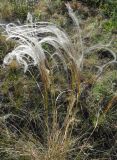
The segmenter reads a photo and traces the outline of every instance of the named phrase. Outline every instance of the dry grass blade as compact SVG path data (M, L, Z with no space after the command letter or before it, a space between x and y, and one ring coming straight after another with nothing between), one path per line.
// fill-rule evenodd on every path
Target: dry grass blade
M110 101L106 107L104 107L104 113L107 113L111 108L114 102L117 101L117 96L115 95Z

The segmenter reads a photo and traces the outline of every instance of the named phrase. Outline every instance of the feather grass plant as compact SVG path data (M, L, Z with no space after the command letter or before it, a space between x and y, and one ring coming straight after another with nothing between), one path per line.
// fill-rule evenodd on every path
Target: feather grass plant
M64 30L53 24L49 22L37 22L33 23L32 20L33 19L31 15L30 14L31 20L29 24L27 24L18 26L14 24L11 23L5 26L5 30L4 34L7 38L7 40L13 40L17 43L13 51L9 53L5 56L3 64L8 65L15 59L19 65L23 67L24 71L24 73L28 70L30 70L30 66L37 66L44 86L44 90L42 92L44 91L44 100L45 108L47 108L48 104L48 90L51 90L52 82L52 77L56 76L54 74L54 68L59 68L58 65L62 64L64 72L66 72L69 78L70 76L70 86L67 80L68 85L67 90L70 90L77 95L77 101L81 93L80 92L80 73L82 72L83 68L84 60L87 55L91 53L95 53L99 50L107 50L113 58L112 60L106 63L101 66L96 66L98 69L97 75L95 79L93 80L95 81L99 78L105 68L111 64L116 63L117 63L116 58L116 54L113 50L109 48L111 46L112 40L107 44L102 44L100 43L93 46L87 47L84 44L81 27L80 26L79 21L73 11L69 3L67 3L66 6L68 10L69 15L73 21L76 27L77 41L78 47L76 44L72 43L72 41ZM50 52L44 45L46 45L52 49ZM58 95L58 97L60 96L63 91L64 93L63 89ZM48 69L47 64L49 64L49 68ZM29 13L27 18L29 19ZM69 72L70 74L69 76L68 74Z
M75 144L75 140L73 140L72 135L72 130L74 125L78 120L76 117L78 109L78 102L82 92L81 88L83 83L80 80L80 74L84 68L84 60L87 55L93 52L104 49L109 51L113 58L114 59L101 66L97 66L99 71L95 80L97 80L103 71L105 67L113 63L117 63L116 60L116 53L110 49L111 41L108 45L98 44L87 48L84 44L84 39L82 36L82 31L80 26L79 21L71 8L69 2L66 5L69 15L75 24L77 37L77 44L73 43L72 41L65 31L54 24L47 22L32 22L32 16L30 23L23 25L18 26L12 23L5 25L1 25L5 29L4 34L7 38L7 40L11 40L15 41L15 45L14 50L7 54L4 59L3 64L4 66L9 65L15 60L18 64L20 66L24 69L25 74L28 70L30 73L30 67L35 66L38 68L40 77L42 82L44 86L42 89L37 81L37 84L40 89L42 93L43 101L43 105L45 110L44 125L46 132L46 145L39 150L35 144L31 145L30 141L26 146L25 144L24 150L18 149L22 147L18 144L18 147L15 148L16 152L22 155L28 154L32 159L57 160L66 160L67 154L70 150L71 146ZM66 81L67 85L66 90L62 88L55 94L56 90L52 95L52 86L56 87L58 83L54 82L55 71L60 73L60 68L61 66L64 74L64 78L67 79ZM67 105L66 114L62 120L62 124L58 121L59 113L58 108L62 106L58 104L64 94L67 98ZM97 127L98 119L93 131L89 137L89 139ZM51 118L49 112L50 106L49 101L51 101ZM51 47L51 51L47 49ZM106 108L110 109L110 105ZM70 78L70 85L68 80ZM67 74L67 78L65 77Z

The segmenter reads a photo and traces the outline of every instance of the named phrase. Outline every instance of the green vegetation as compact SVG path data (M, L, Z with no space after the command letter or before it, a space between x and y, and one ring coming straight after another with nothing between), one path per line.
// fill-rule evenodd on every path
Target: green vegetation
M66 0L42 0L38 2L34 2L21 0L0 0L0 11L1 23L5 24L0 26L0 114L0 159L3 160L102 160L117 159L117 145L116 141L117 135L117 63L116 59L117 43L116 36L117 22L115 21L117 17L117 4L116 0L79 0L71 0L70 4L73 9L73 13L69 8L69 5L65 5ZM38 24L27 22L27 14L29 11L33 17L33 22L45 21L54 23L56 25L40 23ZM11 25L5 26L10 23L15 23L16 25Z

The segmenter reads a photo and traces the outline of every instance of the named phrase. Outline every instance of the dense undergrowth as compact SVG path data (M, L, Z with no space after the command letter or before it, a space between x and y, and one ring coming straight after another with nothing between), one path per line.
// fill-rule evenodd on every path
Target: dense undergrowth
M7 160L91 160L113 160L117 159L117 75L116 52L117 47L116 32L116 12L117 6L114 0L110 7L110 2L89 0L75 1L70 2L73 12L68 3L66 8L63 0L50 0L33 3L25 3L25 1L4 1L0 5L1 26L0 45L0 159ZM41 22L39 21L49 21L49 23ZM29 12L27 19L27 12Z

